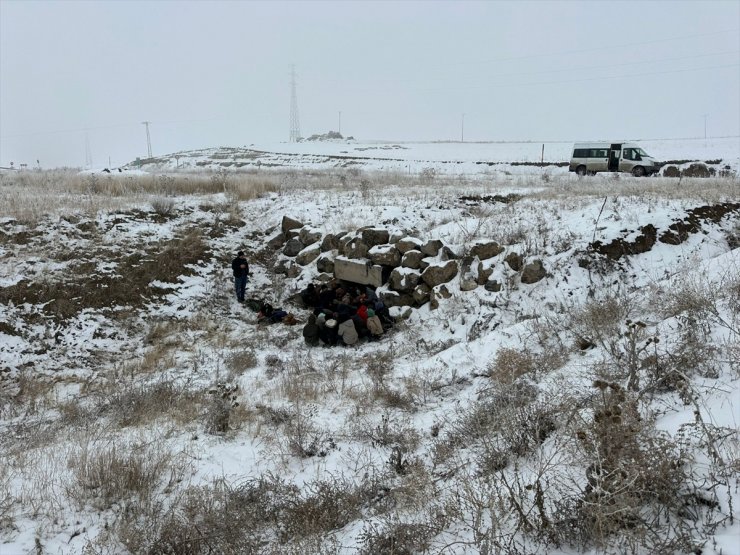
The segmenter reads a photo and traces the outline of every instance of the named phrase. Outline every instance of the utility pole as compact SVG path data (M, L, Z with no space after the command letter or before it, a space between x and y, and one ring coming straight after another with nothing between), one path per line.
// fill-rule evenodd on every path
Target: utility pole
M707 137L707 122L708 114L703 114L704 122L704 138L706 141Z
M150 160L153 156L152 155L152 150L150 136L149 127L150 121L145 121L141 123L145 126L146 130L147 144L147 149L148 157Z
M290 142L297 142L301 138L296 87L295 65L291 65L291 95L290 118L290 129L289 138Z
M465 113L462 114L461 131L461 142L464 142L464 125Z
M341 136L341 111L338 112L339 116L338 128L338 132Z

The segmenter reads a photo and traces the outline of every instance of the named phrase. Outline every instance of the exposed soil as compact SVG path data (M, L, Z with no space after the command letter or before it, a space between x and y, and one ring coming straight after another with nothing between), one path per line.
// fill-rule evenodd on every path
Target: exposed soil
M507 204L515 202L521 199L521 195L511 193L507 195L497 195L475 196L461 196L460 200L467 204L477 204L482 202L489 203L500 203Z
M689 236L689 234L701 231L703 221L709 221L717 224L726 214L740 210L740 203L728 203L699 207L689 210L687 217L670 225L668 230L663 232L659 237L659 241L666 244L678 245L686 240Z
M728 213L740 211L740 203L733 203L728 202L713 205L702 206L689 210L686 217L671 224L668 229L658 235L658 231L651 223L640 228L641 234L632 241L628 241L622 238L615 239L605 244L601 241L593 241L589 246L592 251L605 256L611 260L618 260L623 256L643 253L650 251L657 240L666 244L677 245L687 240L690 234L700 232L705 221L717 223ZM626 230L625 234L632 234Z

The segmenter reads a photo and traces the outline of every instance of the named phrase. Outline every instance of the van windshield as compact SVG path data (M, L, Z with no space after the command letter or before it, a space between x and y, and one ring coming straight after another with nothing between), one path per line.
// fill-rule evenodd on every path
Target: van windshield
M636 153L643 157L651 157L642 149L640 148L636 148L634 149Z

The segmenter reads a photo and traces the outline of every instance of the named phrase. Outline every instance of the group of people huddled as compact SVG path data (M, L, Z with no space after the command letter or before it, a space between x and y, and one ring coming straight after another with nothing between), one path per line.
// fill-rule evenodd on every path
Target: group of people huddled
M351 286L343 287L337 280L318 286L310 284L299 294L305 306L314 310L303 329L303 336L306 343L312 346L321 344L325 346L344 345L355 345L360 339L377 340L394 323L387 308L377 296L372 288L368 287Z
M305 306L313 311L303 329L303 336L307 344L313 346L321 344L325 346L344 345L354 345L361 339L376 340L392 327L394 322L383 302L378 297L373 288L354 285L344 285L336 280L316 286L312 282L299 294ZM280 308L274 308L263 299L245 299L245 291L250 272L244 251L239 251L232 263L233 279L237 301L245 304L258 313L258 323L273 323L280 322L290 325L299 323L294 315Z

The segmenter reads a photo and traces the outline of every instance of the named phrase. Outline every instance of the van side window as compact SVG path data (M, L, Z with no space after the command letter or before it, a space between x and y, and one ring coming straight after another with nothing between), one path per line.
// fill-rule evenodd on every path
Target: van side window
M634 160L635 158L634 154L633 149L629 148L625 149L624 150L624 158L628 160Z
M587 149L574 149L573 158L588 158L589 156L589 150Z

